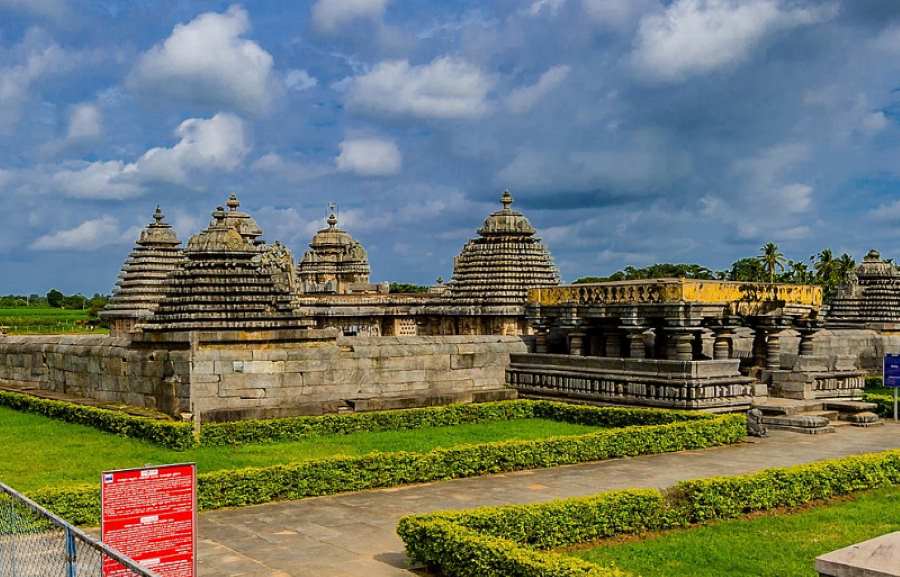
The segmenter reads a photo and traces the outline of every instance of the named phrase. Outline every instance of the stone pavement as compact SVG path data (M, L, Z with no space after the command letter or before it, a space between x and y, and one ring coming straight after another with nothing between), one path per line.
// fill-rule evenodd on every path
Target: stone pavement
M732 446L623 459L362 492L203 513L200 517L200 574L206 577L349 577L410 577L403 546L395 531L398 519L406 514L489 505L536 502L631 487L667 487L681 480L718 475L728 475L861 453L900 448L900 424L865 429L842 427L835 434L805 435L772 430L770 437Z

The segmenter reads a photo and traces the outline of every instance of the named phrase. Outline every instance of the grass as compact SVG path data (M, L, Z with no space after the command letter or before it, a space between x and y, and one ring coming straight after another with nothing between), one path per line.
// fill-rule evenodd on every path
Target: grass
M8 334L53 334L86 333L102 334L107 331L103 329L93 329L87 325L88 311L47 307L14 307L10 308L0 308L0 326L6 327Z
M613 564L622 569L644 577L738 577L815 576L814 559L819 555L891 532L900 530L900 487L891 487L857 495L853 498L796 512L771 513L756 517L719 522L701 527L675 530L634 540L612 540L590 549L570 552L574 556L605 566Z
M100 473L105 470L138 466L192 461L198 463L198 472L278 464L343 455L351 456L377 452L403 451L426 452L435 448L509 440L522 440L582 434L597 430L595 427L543 419L525 419L395 431L370 432L314 437L292 442L231 447L200 447L189 451L177 452L136 440L101 432L89 427L61 422L41 416L0 407L0 474L0 480L24 492L48 486L61 486L84 483L98 483Z

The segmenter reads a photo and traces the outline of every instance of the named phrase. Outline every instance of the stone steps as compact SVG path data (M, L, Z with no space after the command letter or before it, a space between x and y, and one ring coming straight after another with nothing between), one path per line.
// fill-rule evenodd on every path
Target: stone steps
M826 399L810 401L778 398L760 398L754 400L753 407L763 412L762 423L771 428L810 434L832 433L836 427L849 426L867 427L882 424L880 419L871 412L876 408L876 404L859 401L831 400Z

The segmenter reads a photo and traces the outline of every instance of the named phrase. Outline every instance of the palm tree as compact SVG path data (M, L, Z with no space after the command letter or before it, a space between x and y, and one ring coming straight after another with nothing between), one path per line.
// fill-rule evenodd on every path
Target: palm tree
M779 250L778 246L774 243L770 242L764 245L758 258L768 274L770 283L774 283L775 279L776 269L784 270L785 257Z
M827 286L831 283L835 270L835 261L831 249L825 249L820 252L814 265L816 272L817 279L819 283Z
M840 258L836 261L835 270L837 280L839 284L846 284L849 280L851 274L855 268L856 262L848 253L843 253Z
M803 261L789 261L791 279L794 282L804 284L810 280L810 275L808 267Z

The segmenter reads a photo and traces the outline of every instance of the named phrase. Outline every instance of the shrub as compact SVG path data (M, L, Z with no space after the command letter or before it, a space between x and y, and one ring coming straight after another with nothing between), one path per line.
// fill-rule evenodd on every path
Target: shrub
M206 472L198 475L198 501L201 509L231 507L359 490L527 469L540 468L620 457L701 448L740 441L744 437L745 421L744 415L723 415L667 424L603 430L584 435L534 440L508 441L439 449L424 453L397 452L377 453L354 457L339 457L266 467ZM65 489L35 492L34 498L61 516L75 518L85 524L96 523L100 508L94 507L93 517L88 512L92 503L99 503L99 489L76 487L70 496ZM96 494L91 502L89 496L91 491Z
M403 517L397 529L412 559L440 568L447 577L474 577L480 575L517 575L521 577L567 577L577 575L602 577L623 575L618 569L586 565L582 561L543 550L620 534L672 528L715 519L731 518L746 513L780 507L793 507L862 490L900 484L900 449L786 468L772 469L753 474L681 482L665 494L655 490L614 491L591 497L563 500L542 504L495 507Z
M600 407L545 401L518 400L475 404L460 404L432 407L383 411L213 423L202 425L201 444L205 446L216 446L291 441L315 435L346 434L363 431L408 430L421 428L531 418L536 417L595 426L618 427L637 425L651 425L710 418L702 413L661 409Z
M874 403L878 405L875 411L879 416L893 418L893 409L894 403L892 394L874 393L864 393L864 401Z
M0 404L16 410L29 412L64 421L88 426L124 436L146 441L177 450L185 450L194 446L193 428L190 423L167 421L130 415L121 412L62 401L41 398L14 392L0 390Z

